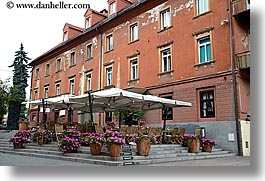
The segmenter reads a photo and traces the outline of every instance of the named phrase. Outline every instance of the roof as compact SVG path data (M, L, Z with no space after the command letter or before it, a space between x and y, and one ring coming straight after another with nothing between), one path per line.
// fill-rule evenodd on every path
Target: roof
M145 8L139 7L145 4L148 6L148 5L154 7L162 3L168 1L166 0L142 0L140 1L135 1L137 2L133 4L124 9L109 17L104 19L95 25L90 28L83 30L83 32L76 36L68 40L57 45L43 54L36 58L28 64L31 66L38 61L45 58L47 56L48 56L53 53L58 52L61 48L62 50L60 51L62 51L67 48L72 48L72 47L65 47L71 43L72 42L76 41L77 44L73 44L73 47L77 45L80 42L77 40L83 38L87 35L92 34L92 32L99 31L103 27L108 24L116 20L122 21L120 20L126 21L129 16L122 16L127 13L131 15L130 12L135 9L136 9L137 13L145 12L142 10Z
M81 32L85 31L84 30L84 29L68 23L65 23L63 30L67 25L70 29L71 28L77 30Z

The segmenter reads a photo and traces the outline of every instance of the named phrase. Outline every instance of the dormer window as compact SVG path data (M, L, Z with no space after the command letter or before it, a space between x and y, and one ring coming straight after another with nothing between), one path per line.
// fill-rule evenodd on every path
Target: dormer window
M67 41L68 39L68 31L66 31L64 32L63 41Z
M87 18L86 19L86 26L85 27L86 29L91 27L91 18L89 17Z
M110 13L109 11L110 15L111 15L115 13L116 13L116 2L114 2L110 4Z

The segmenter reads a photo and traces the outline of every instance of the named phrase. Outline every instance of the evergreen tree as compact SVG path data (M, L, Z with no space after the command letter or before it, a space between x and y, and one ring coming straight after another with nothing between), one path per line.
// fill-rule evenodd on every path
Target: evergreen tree
M22 107L26 105L21 106L22 102L26 100L26 90L25 90L28 85L27 82L27 78L29 78L28 67L29 69L28 62L31 59L27 57L27 53L24 50L23 44L21 42L21 45L20 50L15 52L15 58L13 64L8 67L13 67L13 86L10 91L9 97L8 112L7 129L10 130L18 129L18 123L19 119L24 119L25 117L24 113L20 111L26 109Z

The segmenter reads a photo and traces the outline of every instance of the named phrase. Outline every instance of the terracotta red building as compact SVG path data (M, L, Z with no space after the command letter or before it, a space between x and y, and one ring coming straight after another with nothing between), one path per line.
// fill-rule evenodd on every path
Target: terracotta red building
M84 15L84 27L80 28L69 24L65 24L62 41L60 44L33 60L30 64L33 68L31 86L31 98L34 100L66 94L80 95L85 94L90 90L94 91L114 86L122 89L131 88L142 88L150 93L158 96L190 102L194 105L190 108L175 108L168 114L167 127L184 126L188 131L198 126L205 127L207 136L215 138L223 148L236 152L241 150L251 141L239 142L242 136L240 122L248 118L246 113L250 111L250 51L249 44L250 24L249 1L245 0L226 1L198 0L108 0L108 7L100 12L88 8ZM163 121L161 110L145 112L145 119L149 125L161 126ZM53 110L47 114L47 120L67 121L67 112ZM31 119L42 120L42 116L36 107L31 107L30 114ZM83 122L87 115L79 111L74 111L74 121ZM105 114L97 114L94 121L104 126Z

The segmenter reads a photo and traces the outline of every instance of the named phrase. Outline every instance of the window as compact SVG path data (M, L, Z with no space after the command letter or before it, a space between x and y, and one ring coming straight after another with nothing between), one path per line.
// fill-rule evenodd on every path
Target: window
M90 45L87 45L87 59L91 59L92 57L92 44L88 44Z
M75 52L72 52L71 55L71 63L70 61L71 65L71 66L75 65Z
M34 92L34 100L38 100L39 96L38 95L38 89L35 89Z
M110 15L114 14L116 11L116 2L114 2L110 4Z
M107 78L106 76L107 80L107 84L106 82L107 86L113 85L112 84L112 67L110 67L106 69L106 74Z
M69 82L69 91L71 95L74 95L74 88L75 84L74 86L75 82L74 84L74 79L70 79Z
M109 51L113 50L113 36L112 35L108 35L106 38L106 51Z
M163 108L162 111L162 120L173 120L173 108ZM171 99L172 99L172 96L165 96L162 98Z
M63 41L67 41L68 39L68 32L66 32L68 31L64 32L63 39Z
M169 47L168 49L162 50L161 53L161 59L162 63L161 61L161 66L162 70L161 71L162 73L165 72L171 71L171 51Z
M36 80L39 80L39 68L36 68Z
M138 24L137 23L135 24L130 26L130 41L132 42L138 40Z
M199 15L208 11L209 11L209 0L196 0L196 2L197 8L196 6L197 10L196 8L197 12L197 15Z
M57 59L57 72L61 70L61 59Z
M49 97L49 86L45 86L44 89L44 97L47 98Z
M50 75L50 64L46 64L46 71L45 75L48 76Z
M171 26L170 19L171 19L170 12L170 8L169 8L165 10L160 13L160 24L161 22L160 27L161 31L162 30L167 28Z
M60 84L58 82L55 86L56 90L56 96L60 95Z
M88 28L90 28L91 24L91 18L89 16L87 19L86 17L86 22L85 26L86 30Z
M198 51L199 63L202 63L210 61L212 59L211 56L211 49L210 38L208 35L206 38L200 39L198 41Z
M200 100L200 117L203 118L210 118L215 117L215 111L214 94L214 90L204 90L206 91L201 91L199 92Z
M131 62L131 80L134 80L138 79L138 63L137 59L133 60Z
M90 72L88 75L87 73L87 91L93 90L92 89L92 76Z

